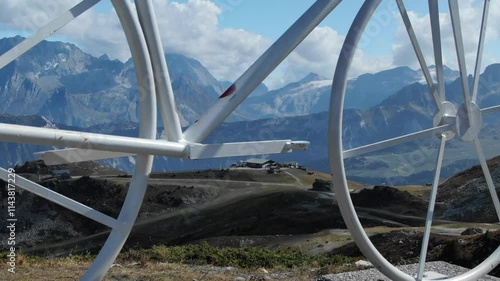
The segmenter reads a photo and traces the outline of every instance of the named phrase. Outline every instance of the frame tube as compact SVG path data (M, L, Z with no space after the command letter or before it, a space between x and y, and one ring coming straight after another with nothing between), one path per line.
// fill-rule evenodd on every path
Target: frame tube
M140 154L136 156L136 164L134 173L129 188L128 192L117 220L119 226L113 229L98 255L90 267L82 278L82 280L101 280L105 275L121 250L135 222L144 197L153 162L153 155ZM147 46L137 18L133 16L132 9L128 1L120 0L112 0L112 3L118 15L127 39L129 45L136 70L136 74L139 86L142 91L139 98L140 104L140 123L139 138L155 139L156 135L156 102L154 89L149 86L154 84L153 74L150 57L147 51Z
M145 37L151 59L155 80L156 94L163 124L166 130L167 140L172 141L180 141L183 137L179 117L177 113L175 100L167 65L159 32L153 6L150 0L143 0L139 1L135 1L140 21Z
M371 1L365 1L357 15L347 35L338 60L335 72L332 89L330 103L328 132L329 140L329 150L330 168L332 172L332 181L334 185L337 201L344 220L350 232L361 251L372 263L374 267L392 280L415 281L415 277L404 273L386 260L371 242L364 230L362 225L358 217L350 196L343 161L342 125L344 101L347 84L348 74L356 49L358 43L367 24L381 0L375 0ZM463 274L448 279L446 280L461 281L476 280L485 275L500 263L500 246L489 257L480 264ZM490 111L497 110L494 106ZM429 0L430 5L434 0Z
M231 86L220 97L212 107L196 122L189 127L184 133L184 137L186 141L198 143L201 142L231 114L241 103L299 44L342 0L318 0L271 46L271 47Z
M29 126L5 124L0 124L0 140L7 142L27 143L40 145L57 146L85 149L130 153L135 154L147 154L168 156L181 158L187 156L186 144L171 142L160 140L99 134L60 130L59 129L41 128Z
M117 221L113 218L72 199L58 193L45 187L38 184L18 175L15 175L15 185L23 189L41 197L57 204L74 212L84 216L109 227L113 228L117 226ZM1 167L0 169L0 178L7 182L9 181L9 172Z
M52 21L48 24L40 29L35 33L21 42L2 55L0 57L0 69L4 67L10 63L42 41L86 11L101 0L84 0Z

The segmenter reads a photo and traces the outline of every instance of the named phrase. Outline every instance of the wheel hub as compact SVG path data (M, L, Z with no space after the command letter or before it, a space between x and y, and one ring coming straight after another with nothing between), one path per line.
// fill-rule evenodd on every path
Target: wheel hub
M465 142L470 142L477 138L482 126L482 115L479 106L474 102L469 103L470 114L467 110L465 103L461 105L457 109L455 105L448 101L442 103L439 111L435 116L433 120L434 126L438 126L450 124L453 125L451 130L438 135L439 138L444 137L449 141L457 135Z
M474 102L469 102L469 113L464 103L459 107L456 118L456 131L457 133L463 141L470 142L477 138L480 131L482 127L482 116L481 111L478 105Z
M441 105L439 112L437 113L433 119L433 124L435 127L438 126L450 124L454 124L456 121L457 111L456 106L452 103L448 101L443 101ZM448 140L452 139L456 134L456 132L453 128L453 130L438 134L438 138L445 137L447 141Z

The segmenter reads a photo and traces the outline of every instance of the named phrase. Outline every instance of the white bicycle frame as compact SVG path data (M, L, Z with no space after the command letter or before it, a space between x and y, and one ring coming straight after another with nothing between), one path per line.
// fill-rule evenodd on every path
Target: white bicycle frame
M238 156L248 155L248 151L252 151L252 155L257 155L289 152L295 149L307 149L308 143L304 141L295 142L290 140L266 141L259 145L262 142L248 142L206 145L201 144L250 94L342 0L321 1L317 0L247 71L246 71L224 92L210 109L197 121L182 132L167 67L152 5L148 5L147 1L138 1L136 5L140 24L139 35L144 37L147 47L132 52L132 57L149 56L152 68L152 73L147 74L155 78L153 91L157 101L166 133L166 140L151 140L138 138L60 130L18 125L0 124L0 141L67 147L71 149L42 152L35 155L52 165L81 161L94 160L140 154L148 154L193 159ZM62 26L60 19L56 19L57 24L49 24L49 31L45 28L24 41L0 57L0 67L8 64ZM82 1L87 9L99 1L93 0ZM125 21L123 26L132 26L133 22Z
M136 69L136 76L139 88L140 116L139 138L128 137L6 124L0 124L0 141L63 147L66 149L41 152L35 155L50 165L125 156L136 155L136 166L124 204L118 218L113 218L42 186L16 175L16 181L20 187L73 211L94 220L111 228L111 233L95 260L84 276L82 280L98 280L102 279L122 248L132 228L143 200L154 155L195 159L237 156L280 153L286 153L296 149L306 150L310 143L306 141L278 140L214 144L201 144L241 103L297 46L342 0L317 0L267 51L224 92L210 109L196 122L182 132L166 63L151 0L135 1L137 16L127 0L111 0L119 17L129 45ZM84 0L5 53L0 56L0 69L12 62L24 53L96 4L100 0ZM158 105L166 134L166 140L156 140L156 109ZM0 167L0 177L7 182L9 173Z
M134 62L139 89L140 115L139 137L128 137L5 124L0 124L0 141L66 147L65 149L41 152L35 155L50 165L125 156L136 155L136 166L124 204L118 218L113 218L44 187L16 175L15 179L18 186L111 228L111 233L96 259L84 276L84 280L101 280L122 248L132 228L142 203L153 161L153 155L193 159L283 153L309 148L309 141L275 140L213 144L201 144L258 86L342 0L318 0L246 71L224 92L210 109L196 122L182 132L167 66L151 0L135 1L136 15L127 0L111 0L119 17L129 45ZM415 280L413 276L402 273L383 258L363 231L351 201L344 172L343 159L402 143L409 140L449 131L451 124L438 125L428 130L345 151L342 147L341 123L329 124L331 166L338 176L333 179L340 209L359 247L379 270L396 280ZM362 6L347 36L338 62L332 89L330 120L341 120L343 112L343 98L347 81L347 73L362 32L381 0L366 0ZM0 57L0 68L4 67L37 44L96 4L100 0L84 0L29 37ZM429 73L424 74L437 107L443 109L444 87L442 74L439 70L442 66L437 0L429 0L434 48L438 67L438 85L436 89ZM500 262L500 246L491 256L474 269L451 280L467 280L484 275ZM402 1L396 0L421 65L425 65ZM156 140L156 119L158 106L166 134L166 140ZM455 37L459 36L458 3L450 0ZM425 250L423 251L416 280L424 279ZM440 171L445 141L443 137L436 170ZM474 93L477 92L480 63L476 63ZM500 105L480 110L483 114L500 111ZM481 30L485 28L489 0L486 0ZM0 178L9 181L9 171L0 168ZM466 75L461 75L463 88L468 90ZM470 97L464 93L465 106L470 107ZM463 61L463 50L457 47L459 61ZM439 172L433 184L433 191L437 189ZM497 197L495 203L500 218L500 203ZM471 122L470 109L466 108L469 115L464 121ZM489 185L496 198L495 189L490 180ZM481 165L486 166L486 159L480 157ZM484 31L481 32L480 42L484 42ZM429 234L431 227L426 227L426 238ZM427 224L431 226L432 218L428 217ZM482 53L482 48L478 49L478 58Z

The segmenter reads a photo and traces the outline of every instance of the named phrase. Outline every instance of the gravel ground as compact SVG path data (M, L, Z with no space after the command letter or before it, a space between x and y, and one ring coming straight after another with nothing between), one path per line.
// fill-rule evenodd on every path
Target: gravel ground
M350 272L346 272L338 274L332 274L326 275L316 279L315 281L351 281L349 280L358 281L389 281L391 280L375 269L373 268L364 270ZM439 273L451 276L456 276L462 273L465 273L468 269L462 267L439 261L440 262L432 262L426 263L426 271L440 272ZM417 264L410 265L406 265L397 267L404 272L409 274L413 274L416 272ZM478 280L485 281L500 281L500 278L488 276Z

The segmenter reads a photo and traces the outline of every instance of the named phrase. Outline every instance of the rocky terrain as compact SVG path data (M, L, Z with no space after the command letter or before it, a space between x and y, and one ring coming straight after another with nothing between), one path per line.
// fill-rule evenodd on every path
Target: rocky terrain
M471 235L464 235L457 238L449 235L433 234L430 239L427 261L444 261L469 268L475 267L484 260L500 246L500 231L493 231L478 235L475 233ZM415 231L394 231L392 232L378 234L371 236L371 240L376 247L387 260L393 264L399 264L418 263L419 254L421 245L422 233ZM363 255L354 243L339 247L329 253L332 255L343 255L357 257ZM490 272L491 275L500 277L500 266Z
M137 84L132 59L124 63L117 60L111 60L106 56L94 57L86 53L71 43L43 41L11 64L0 70L0 97L5 100L0 107L0 113L23 115L41 115L56 123L81 127L88 127L96 124L137 121ZM180 117L185 125L197 119L205 107L210 104L223 92L224 84L216 79L196 60L175 54L167 54L171 69L172 84L178 98ZM0 55L23 40L20 36L0 39Z
M474 166L448 179L441 184L437 199L441 202L446 203L448 207L444 215L452 220L463 221L478 221L479 218L485 222L490 222L497 221L498 219L494 209L490 194L482 170L480 166ZM489 169L497 190L497 194L499 193L498 188L500 185L500 157L496 157L488 161ZM476 214L481 214L481 216L476 216Z
M327 185L328 175L320 173L311 174L299 169L284 169L281 174L269 174L263 169L229 169L175 173L158 173L152 175L138 221L124 249L135 249L164 244L176 245L207 242L218 247L262 247L274 249L285 248L296 249L314 255L328 255L339 254L356 257L361 255L348 233L331 191L314 191L313 185L319 182ZM493 208L486 198L473 199L482 183L478 179L478 166L442 182L434 221L436 225L431 240L428 260L443 260L465 266L471 266L482 260L499 245L499 228L492 223L498 221L488 213ZM413 188L397 188L386 186L365 187L352 182L352 199L357 207L359 216L368 233L373 234L372 242L395 263L413 263L418 256L421 233L427 207L427 187ZM18 190L17 214L20 227L17 238L23 252L42 255L63 255L70 253L97 251L107 236L107 228L27 192ZM46 175L50 168L39 162L29 162L15 168L19 173L34 180L40 179L44 185L113 217L117 216L126 193L130 177L123 172L104 167L96 163L86 162L75 165L56 167L71 170L72 179L60 179ZM465 237L460 235L465 228L476 227L478 231L470 230ZM491 169L495 170L499 162L497 158L489 162ZM458 213L466 215L467 220L456 219ZM0 235L3 242L7 235L3 229ZM1 213L5 213L6 204L3 199ZM477 181L475 185L459 186L465 182L470 183ZM467 202L473 202L475 207L471 207Z

